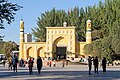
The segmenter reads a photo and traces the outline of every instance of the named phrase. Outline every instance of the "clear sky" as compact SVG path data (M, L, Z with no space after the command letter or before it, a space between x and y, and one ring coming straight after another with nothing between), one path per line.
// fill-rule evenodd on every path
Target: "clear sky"
M58 9L56 10L62 9L66 10L67 12L69 8L75 8L73 7L78 6L79 8L83 7L84 8L88 6L93 6L94 4L98 4L99 1L105 1L103 0L8 0L9 2L16 3L24 8L22 8L22 9L17 12L16 11L15 20L11 25L5 24L4 25L5 29L4 30L0 30L0 35L5 35L4 40L5 41L14 41L19 44L19 24L21 19L23 19L25 24L25 33L32 33L32 32L31 28L36 27L37 27L36 22L37 18L39 17L41 13L43 13L48 10L50 10L54 8Z

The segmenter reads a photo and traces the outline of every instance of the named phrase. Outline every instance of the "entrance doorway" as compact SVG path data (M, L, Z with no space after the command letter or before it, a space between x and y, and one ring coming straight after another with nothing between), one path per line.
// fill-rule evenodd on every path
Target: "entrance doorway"
M57 55L56 55L58 59L66 59L66 47L56 47L56 51Z

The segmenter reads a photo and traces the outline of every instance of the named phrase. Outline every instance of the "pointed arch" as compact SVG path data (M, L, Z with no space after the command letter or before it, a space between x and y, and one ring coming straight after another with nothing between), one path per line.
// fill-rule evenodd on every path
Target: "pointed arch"
M56 38L53 43L56 45L56 44L61 40L65 38L61 36L57 38Z
M27 56L27 58L30 57L34 57L34 49L31 47L30 46L27 50L27 54L26 52Z
M53 43L53 47L52 50L53 48L52 52L53 50L52 54L53 52L52 56L55 58L58 58L59 56L59 60L61 58L62 59L66 59L66 52L68 43L65 38L66 37L60 36L54 40Z
M37 49L37 57L40 56L42 56L42 52L41 52L43 48L44 47L41 47Z

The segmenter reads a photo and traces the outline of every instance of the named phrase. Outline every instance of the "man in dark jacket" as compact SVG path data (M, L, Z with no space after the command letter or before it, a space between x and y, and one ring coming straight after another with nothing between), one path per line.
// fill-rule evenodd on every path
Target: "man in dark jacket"
M37 67L39 75L40 74L42 67L42 60L40 56L38 56L37 63Z
M95 73L98 73L98 57L96 56L94 60L94 65Z
M13 69L14 73L16 71L17 73L17 67L18 59L15 54L13 58L12 59Z
M107 62L105 57L104 56L102 62L103 72L106 72L106 62Z
M89 71L89 75L91 75L91 71L92 65L92 59L89 55L88 59L88 63Z

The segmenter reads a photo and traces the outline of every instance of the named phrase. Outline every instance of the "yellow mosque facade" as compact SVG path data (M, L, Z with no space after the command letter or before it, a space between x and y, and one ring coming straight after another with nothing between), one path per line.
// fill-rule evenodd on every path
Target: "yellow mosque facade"
M20 22L20 38L19 55L19 59L21 59L21 58L25 60L29 58L27 57L32 57L36 59L37 59L38 56L40 56L44 58L46 57L46 58L50 57L51 58L55 58L59 57L60 59L60 57L64 58L69 57L73 57L73 58L83 55L85 56L84 52L83 54L83 49L85 45L91 43L92 39L91 41L91 20L87 20L86 27L86 41L84 42L80 42L76 40L75 29L75 27L73 26L69 26L71 27L66 26L66 22L63 27L46 27L46 42L39 42L25 41L24 25L24 21L22 19Z

